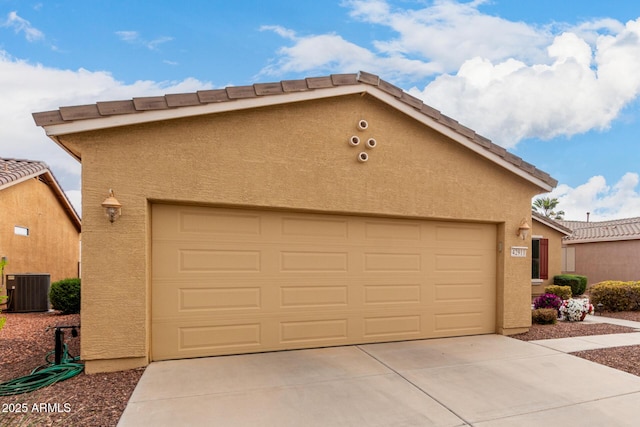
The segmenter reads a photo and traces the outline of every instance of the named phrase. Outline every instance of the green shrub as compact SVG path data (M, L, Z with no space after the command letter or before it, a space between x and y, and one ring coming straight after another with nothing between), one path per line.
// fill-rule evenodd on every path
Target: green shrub
M64 314L80 313L80 299L81 279L77 278L69 278L52 283L49 294L49 298L53 309L61 311Z
M602 303L602 309L609 311L631 311L640 310L640 281L636 282L606 281L593 285L590 289L591 302L595 307Z
M570 286L573 296L577 296L581 295L585 292L587 284L587 280L586 276L574 275L570 275L566 274L564 275L560 275L554 276L553 281L554 285L563 286Z
M550 308L541 308L532 310L532 322L536 324L555 324L557 321L558 313L556 309Z
M545 287L545 293L549 293L554 294L561 298L563 300L567 300L571 298L573 294L570 286L565 286L552 285Z
M580 289L583 291L578 295L583 295L587 288L588 280L586 276L578 275L575 276L580 280Z

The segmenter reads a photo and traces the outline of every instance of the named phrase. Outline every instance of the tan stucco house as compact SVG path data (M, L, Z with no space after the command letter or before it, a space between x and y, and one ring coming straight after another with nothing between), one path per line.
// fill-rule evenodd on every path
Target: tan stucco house
M532 298L544 293L545 287L553 284L553 277L563 273L564 254L563 253L563 240L571 234L571 230L558 222L536 212L532 210L531 251L531 284Z
M573 230L572 234L563 240L564 265L563 270L568 273L583 275L587 277L588 285L608 280L633 281L640 281L640 217L606 221L562 221L564 226Z
M0 257L6 257L8 262L4 270L4 276L29 273L49 275L52 282L70 277L78 277L80 257L80 241L81 223L79 217L59 185L51 171L44 162L37 161L0 158Z
M88 372L133 368L157 360L462 335L521 332L530 327L531 252L511 247L530 247L530 237L519 238L521 224L531 224L531 197L551 190L557 182L547 174L375 75L362 72L69 107L34 114L35 121L54 141L82 162L83 220L82 356ZM103 204L112 189L122 213L107 219Z

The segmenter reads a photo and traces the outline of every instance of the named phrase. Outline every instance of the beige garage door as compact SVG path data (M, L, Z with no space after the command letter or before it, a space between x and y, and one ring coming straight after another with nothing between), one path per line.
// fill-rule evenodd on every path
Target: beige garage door
M490 333L495 332L496 225L265 211L162 205L153 205L152 217L152 359L157 360L424 338Z

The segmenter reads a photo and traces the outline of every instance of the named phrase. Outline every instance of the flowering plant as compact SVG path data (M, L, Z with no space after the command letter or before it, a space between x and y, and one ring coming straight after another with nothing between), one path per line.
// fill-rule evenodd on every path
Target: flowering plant
M594 306L590 303L588 299L568 299L563 302L559 309L565 320L572 321L583 321L587 314L594 314Z
M534 309L545 308L552 308L558 310L562 303L562 299L556 295L551 293L546 293L539 296L534 300Z

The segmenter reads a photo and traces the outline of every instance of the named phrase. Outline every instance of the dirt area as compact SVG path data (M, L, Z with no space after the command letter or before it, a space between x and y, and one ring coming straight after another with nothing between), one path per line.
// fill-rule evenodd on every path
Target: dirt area
M86 375L82 373L70 379L30 393L0 397L0 426L115 426L121 415L132 392L144 371L143 369L133 370L106 374ZM55 326L79 325L79 315L62 315L54 313L2 313L8 320L0 334L0 383L27 375L35 368L45 364L45 356L55 348L55 329L46 330ZM73 339L69 330L65 331L65 340L68 345L70 355L79 356L79 337Z
M30 393L0 397L0 426L116 426L130 396L145 369L137 369L121 372L91 375L80 374L70 379ZM29 374L35 368L44 364L47 353L54 349L54 325L79 325L79 315L63 315L51 313L3 313L8 322L0 333L0 383ZM616 333L634 332L634 329L614 325L560 322L555 325L534 325L528 333L512 336L517 339L530 340ZM579 352L577 356L640 376L640 346L623 347ZM79 356L79 337L75 338L67 331L65 335L70 355ZM622 318L640 322L640 312L604 313L605 316Z

